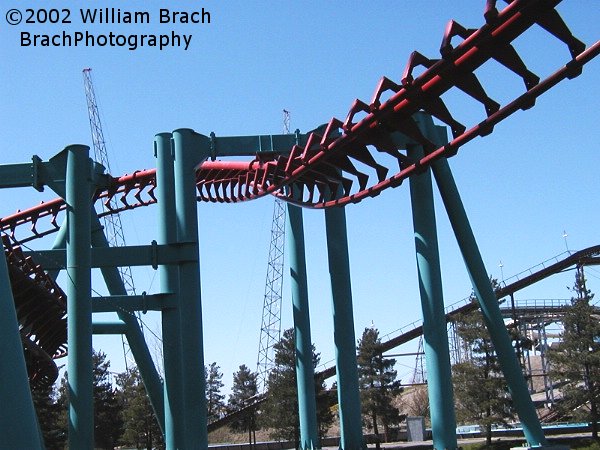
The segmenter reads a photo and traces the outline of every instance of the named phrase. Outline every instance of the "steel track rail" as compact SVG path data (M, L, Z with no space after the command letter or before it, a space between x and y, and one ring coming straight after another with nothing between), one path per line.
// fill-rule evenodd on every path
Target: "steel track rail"
M251 162L225 161L206 161L197 171L198 201L232 203L251 200L270 194L303 207L322 208L351 204L379 195L383 190L400 186L406 178L425 169L438 159L454 157L461 147L475 138L490 134L496 125L517 111L531 108L539 97L563 80L578 77L584 65L600 54L600 41L588 47L573 35L556 10L560 0L513 0L501 11L496 10L496 0L487 0L484 13L485 23L478 29L468 29L453 20L449 23L443 36L439 59L430 59L416 52L411 55L400 80L396 82L384 77L378 84L370 103L356 99L344 121L334 118L323 128L310 134L305 146L296 145L283 154L259 155ZM511 42L536 25L565 44L571 56L565 65L543 80L529 69ZM156 169L149 169L111 179L110 188L96 192L95 201L103 202L108 208L100 215L111 214L156 203ZM0 230L15 245L45 236L59 230L59 216L66 208L63 199L54 199L0 219ZM62 325L49 326L47 320L61 321L65 318L61 311L64 301L59 295L49 302L56 312L50 315L38 312L30 316L31 324L38 332L23 335L31 343L29 352L39 363L41 377L53 377L52 368L39 356L42 352L57 358L65 353ZM489 96L477 76L475 71L492 59L523 80L526 92L517 94L503 106ZM454 87L482 105L483 119L467 128L449 110L441 97ZM452 140L443 145L425 138L413 116L423 110L451 128ZM398 132L425 148L425 156L417 161L409 159L394 140ZM41 279L42 269L35 269L31 278ZM23 300L29 309L39 311L38 305ZM12 269L20 267L18 261L13 261ZM10 249L8 256L16 254ZM460 40L457 46L451 41Z
M356 99L344 121L333 118L321 134L313 131L305 146L293 146L287 155L258 156L251 162L223 161L206 161L197 172L198 201L232 203L251 200L270 194L304 207L321 208L357 203L367 198L379 195L383 190L399 186L407 178L431 165L436 159L454 157L460 147L477 137L491 134L494 126L518 110L531 108L538 97L565 79L579 76L584 65L600 54L600 41L586 49L584 44L573 36L555 8L561 1L535 0L515 0L498 13L494 1L487 1L484 16L487 22L477 30L467 29L453 20L447 25L442 42L440 59L431 60L416 52L411 55L401 80L397 83L387 78L380 80L370 104ZM567 46L572 59L552 75L540 82L539 77L528 69L511 42L536 24ZM110 214L155 203L156 171L151 169L112 179L111 187L96 194L96 199L109 206L115 197L119 206L110 208L102 214ZM0 219L0 231L10 235L14 242L27 242L58 230L57 216L66 207L60 198ZM474 72L492 58L523 79L526 91L504 106L489 97ZM441 96L454 87L482 104L487 117L468 129L449 112ZM451 127L453 139L447 144L439 146L425 138L412 117L417 111L425 111ZM425 147L427 154L419 161L410 161L392 140L395 132L402 133ZM16 230L24 224L30 224L29 236L17 237ZM398 169L393 171L381 161L382 157L395 159ZM37 228L41 218L50 220L44 231ZM414 73L420 65L426 69L416 78ZM458 45L453 47L452 40L457 37L464 40ZM382 98L389 93L391 98L382 103ZM369 173L363 168L370 168L373 173Z

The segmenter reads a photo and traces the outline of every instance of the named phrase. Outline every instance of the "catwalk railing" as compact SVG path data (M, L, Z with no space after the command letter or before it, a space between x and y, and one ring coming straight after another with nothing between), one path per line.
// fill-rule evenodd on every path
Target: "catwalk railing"
M344 121L336 118L306 135L290 135L289 144L274 146L275 136L235 138L204 136L210 142L213 158L200 166L196 173L198 201L230 203L252 200L270 194L303 207L322 208L346 205L379 195L383 190L400 186L405 179L425 169L438 159L455 156L461 147L476 137L489 135L496 125L515 112L531 108L537 98L560 82L581 75L584 65L600 54L600 42L587 46L573 34L556 9L561 0L513 0L499 12L495 0L487 0L484 15L485 23L478 29L469 29L451 20L444 32L439 58L431 59L417 52L411 54L400 80L381 78L370 101L355 100ZM106 207L101 216L156 203L156 169L150 169L110 178L107 188L95 192L95 199ZM0 219L0 232L8 236L13 244L23 243L57 231L65 205L63 199L54 199ZM565 44L565 64L544 79L529 69L512 42L535 26L541 27L549 38ZM504 105L490 97L476 72L491 60L523 81L524 91L513 92ZM482 120L467 126L449 110L443 97L452 88L481 105ZM424 136L412 116L419 111L424 111L450 127L452 135L450 142L432 142ZM244 146L256 138L261 149L252 161L216 160L225 147ZM398 148L398 134L402 134L425 148L425 155L417 160L410 159L403 148ZM32 173L36 174L41 161L35 156L31 163ZM33 187L39 186L38 180L32 180Z

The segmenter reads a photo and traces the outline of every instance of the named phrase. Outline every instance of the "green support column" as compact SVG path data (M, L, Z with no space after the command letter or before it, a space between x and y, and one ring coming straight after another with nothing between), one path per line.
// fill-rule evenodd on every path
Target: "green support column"
M300 450L320 448L317 423L314 374L312 355L312 348L309 311L304 238L302 211L298 206L287 204L286 235L290 269L296 351L296 367L300 432L300 444Z
M164 402L162 396L162 382L154 364L136 317L126 312L118 311L118 316L126 325L125 334L134 357L160 427L164 435ZM127 295L126 289L116 266L108 268L102 268L101 271L110 295ZM107 248L109 245L97 215L92 206L91 213L92 232L91 237L92 246L96 248ZM58 249L65 248L67 235L65 222L61 227L56 237L52 249ZM57 277L59 270L51 271L53 278Z
M334 340L336 348L336 367L340 428L340 449L347 450L356 450L365 448L362 432L362 421L356 351L356 342L354 326L350 271L345 209L334 207L325 210L326 229L329 267L331 283L334 326Z
M2 447L13 449L42 449L37 420L29 386L28 377L20 335L19 329L4 250L3 246L0 258L0 330L2 330L2 338L0 342L0 353L2 357L0 364L0 402L3 406L0 410L0 432L2 436Z
M66 219L65 219L59 229L56 236L53 244L52 249L65 249L66 245L67 235L67 228ZM58 270L53 270L47 271L48 276L55 280L56 280L61 270L57 269Z
M424 348L428 378L428 388L433 440L434 449L458 449L456 434L456 421L454 409L452 380L442 286L432 185L430 172L428 168L426 172L410 177L410 189L415 239L423 321ZM421 157L423 153L422 146L408 145L408 156L414 160Z
M164 376L164 404L165 426L165 441L167 450L183 449L184 434L183 366L182 362L181 325L179 308L168 308L163 310L161 315L162 321ZM162 133L155 136L155 154L157 158L157 193L159 212L159 244L173 244L177 242L177 232L175 204L175 198L174 157L170 133ZM176 266L162 265L159 268L161 291L165 293L179 294L179 276Z
M160 427L164 435L164 412L163 387L140 327L135 315L124 311L117 311L118 317L125 325L125 335L141 376ZM117 266L101 268L101 271L110 295L128 295ZM93 226L92 237L92 246L96 248L108 248L109 244L103 231L99 220L93 208L91 217Z
M199 259L192 262L184 262L179 265L180 310L182 337L182 354L185 361L183 368L184 392L185 437L184 441L186 449L206 449L208 445L207 420L207 409L205 393L203 338ZM202 139L199 135L188 129L180 129L173 132L175 163L175 187L177 230L178 241L194 244L198 249L198 227L196 181L196 169L210 154L210 146L207 138Z
M91 224L90 215L91 193L91 161L89 157L89 148L82 145L67 146L66 188L67 220L68 234L66 246L67 264L67 319L69 355L68 362L69 416L68 436L69 448L79 450L94 449L94 441L92 350L91 265Z
M475 294L478 300L503 372L510 390L513 403L522 423L525 436L529 444L534 447L546 445L546 441L534 407L524 378L513 348L500 311L498 302L494 293L457 188L450 170L447 160L441 159L433 164L433 172L455 235L460 248L472 282Z

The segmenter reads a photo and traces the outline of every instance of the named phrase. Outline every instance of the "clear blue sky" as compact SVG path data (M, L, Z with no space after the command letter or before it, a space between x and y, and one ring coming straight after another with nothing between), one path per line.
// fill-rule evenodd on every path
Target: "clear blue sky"
M152 147L154 134L187 126L203 134L232 135L279 133L282 129L282 108L291 111L291 128L307 131L335 116L343 119L355 97L368 101L382 74L398 81L410 52L416 50L435 59L447 20L453 18L469 28L482 25L483 0L410 2L406 1L344 2L191 1L103 2L35 1L35 7L70 8L73 22L65 31L85 31L77 16L79 8L110 7L151 12L152 24L87 26L93 33L192 33L190 49L60 48L19 47L19 33L62 33L62 25L7 25L3 18L10 5L5 6L0 17L0 132L4 139L1 163L28 162L34 153L47 160L69 143L91 143L81 70L92 66L113 175L155 166ZM539 99L534 109L516 114L497 127L493 135L470 142L450 161L489 273L501 280L562 252L600 243L598 187L598 111L600 61L591 61L580 78L562 83ZM199 205L206 363L215 361L221 366L227 386L240 363L255 369L273 201L264 199L244 205ZM384 335L420 318L408 184L347 208L356 334L373 323ZM313 339L325 362L334 356L323 213L305 210ZM463 298L470 293L469 281L443 209L437 211L446 305ZM516 43L529 67L540 75L547 75L568 61L567 48L538 28ZM565 0L559 8L575 35L590 45L599 38L600 9L597 0ZM157 237L157 209L152 207L122 215L128 244L146 244ZM478 73L491 96L505 103L510 92L522 92L521 81L493 63ZM53 197L52 193L25 189L1 192L1 217ZM211 13L210 25L158 25L159 8L190 11L203 7ZM573 272L521 292L517 298L568 298ZM457 117L469 125L482 118L479 107L462 96L451 94L447 99ZM123 370L120 340L95 337L94 346L109 353L114 371ZM152 269L136 270L137 291L158 292L159 282ZM287 279L282 319L284 328L292 325ZM412 361L406 360L397 365L403 381L409 381ZM589 271L590 287L598 293L600 271ZM156 315L143 318L155 331L159 327ZM32 247L48 246L48 241L31 243ZM101 282L93 287L104 293Z

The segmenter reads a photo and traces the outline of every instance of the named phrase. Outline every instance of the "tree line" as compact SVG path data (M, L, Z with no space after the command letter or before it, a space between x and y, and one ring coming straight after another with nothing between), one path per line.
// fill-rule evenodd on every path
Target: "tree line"
M95 448L112 449L118 446L129 446L140 449L157 449L164 448L163 436L157 422L138 370L134 367L122 373L114 374L110 372L110 363L104 353L94 351L93 358L94 408L95 425L94 432ZM268 429L271 439L299 441L299 422L296 390L295 345L293 328L284 331L280 340L275 346L275 365L267 381L267 400L260 403L260 408L248 408L248 413L230 422L228 426L235 432L248 433L250 442L258 429ZM383 357L379 347L381 343L377 329L367 327L358 343L358 353L362 403L366 426L378 432L378 427L382 426L385 434L391 425L399 423L400 411L393 404L401 389L394 366L396 360ZM207 416L209 423L251 405L258 396L257 374L242 364L233 375L233 384L228 399L223 392L223 374L215 361L205 366ZM64 375L59 385L33 389L33 398L47 450L64 449L67 442L68 374ZM328 389L323 379L316 382L317 414L319 432L322 437L334 421L336 400L335 385ZM313 367L318 367L321 357L312 346Z
M273 439L299 443L299 422L296 373L294 330L290 329L284 331L280 340L275 346L274 366L268 377L266 400L253 408L247 408L246 413L230 424L230 428L235 431L248 433L248 441L252 442L254 432L261 428L269 430L269 436ZM382 356L381 343L378 331L373 328L366 328L358 343L357 352L363 416L366 427L378 435L380 425L387 435L390 425L397 425L401 420L400 409L393 404L402 389L394 366L396 360ZM248 407L258 398L257 375L244 365L234 374L232 392L227 403L218 393L223 384L217 367L213 362L207 374L207 396L209 420ZM326 387L325 380L316 378L315 391L318 430L320 437L324 436L335 420L335 409L337 402L337 395L335 383L331 388ZM320 356L312 345L312 363L314 369L319 365Z
M242 364L233 375L233 385L228 398L223 392L223 375L216 361L205 366L207 414L209 423L240 410L245 411L227 424L233 432L247 433L249 442L256 441L255 432L262 428L275 440L299 441L299 425L296 378L294 330L288 328L275 346L274 368L268 376L266 400L256 403L258 397L257 374ZM591 303L594 295L586 288L584 276L578 271L573 291L574 295L564 317L561 345L548 351L552 366L551 376L561 387L563 399L559 406L567 418L592 422L593 437L597 438L598 408L600 404L600 317L598 308ZM454 365L452 369L456 411L459 424L480 424L490 443L492 427L516 420L509 393L480 311L475 311L456 318L457 332L470 353L469 360ZM135 367L117 375L110 372L110 363L103 352L94 352L94 381L95 447L109 449L120 445L138 448L163 448L163 437L153 412L139 373ZM364 428L375 435L377 443L388 440L390 428L398 426L407 414L428 416L428 401L425 387L414 387L405 391L394 367L396 359L383 356L378 329L368 326L357 343L357 356L363 423ZM48 449L62 449L66 446L68 401L66 375L58 385L32 390L41 429ZM328 386L320 379L315 382L318 430L323 437L335 420L337 401L336 385ZM515 346L527 346L526 338L513 333ZM320 355L312 345L312 361L314 369L319 365Z

